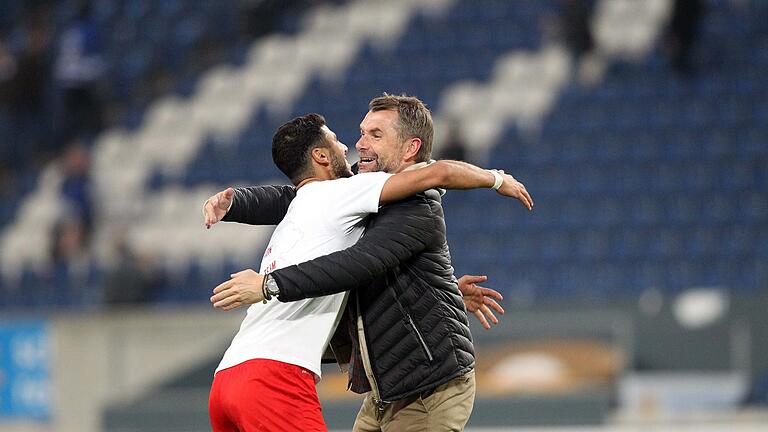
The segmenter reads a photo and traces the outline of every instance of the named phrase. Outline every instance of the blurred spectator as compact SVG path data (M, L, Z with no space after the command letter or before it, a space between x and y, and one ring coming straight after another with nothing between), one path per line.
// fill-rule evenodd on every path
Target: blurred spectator
M466 161L466 143L463 136L463 132L460 124L458 120L449 121L448 133L447 138L442 147L440 153L439 158L442 159Z
M282 18L287 13L295 12L301 9L324 3L343 3L348 0L240 0L239 7L242 28L241 32L251 38L257 38L269 33L276 31L280 28Z
M138 253L130 247L124 234L118 234L115 239L114 245L117 259L117 265L107 276L104 283L104 303L110 305L137 304L151 301L154 292L163 287L165 278L159 266L154 264L155 260L149 253Z
M104 103L100 94L100 82L106 68L101 56L101 40L91 14L90 4L86 2L81 7L73 23L64 30L60 38L54 71L56 84L60 90L61 104L58 117L59 127L58 133L60 142L67 142L80 134L90 138L104 127Z
M564 43L571 53L576 62L585 54L592 50L594 45L590 24L594 6L594 0L562 0L561 5L559 21L559 31Z
M24 15L23 25L19 27L7 45L0 40L0 100L10 122L10 142L3 149L3 154L10 162L12 168L25 165L38 155L45 154L50 142L50 128L48 108L48 90L50 67L48 54L51 36L51 30L48 24L49 12L46 5L31 7Z
M84 239L87 240L93 223L93 215L89 167L90 163L88 150L80 142L75 142L68 147L63 156L62 161L64 178L61 187L61 193L67 204L69 213L80 221L82 225Z
M41 287L53 298L47 299L63 305L82 300L82 295L87 288L88 279L91 268L91 260L88 251L84 225L80 219L71 215L66 215L54 226L51 249L51 265L42 276Z
M12 126L9 110L10 106L9 100L12 89L12 82L17 70L16 62L15 58L0 34L0 192L4 191L7 186L10 182L10 172L16 165L12 159L12 153L14 149L10 139L1 139L9 136Z
M703 3L699 0L675 0L672 15L666 37L666 48L670 62L674 70L683 75L690 75L693 71L691 61L691 51L698 38L700 23L704 10Z
M603 78L607 65L606 60L596 47L592 31L591 24L595 6L595 0L559 0L558 14L553 17L551 16L544 20L542 30L546 37L557 41L563 45L569 52L574 65L577 79L579 83L585 86L594 86Z
M17 70L16 60L8 45L5 41L3 37L0 37L0 101L4 105L8 105L10 97L10 93L13 87L9 84L16 74Z
M85 230L82 222L79 218L68 215L60 220L54 228L53 237L53 242L51 250L51 257L54 269L61 267L68 267L71 265L76 265L82 262L86 251Z
M252 38L256 38L275 30L277 18L282 11L283 7L282 3L291 3L291 0L241 0L240 7L243 29L244 33Z

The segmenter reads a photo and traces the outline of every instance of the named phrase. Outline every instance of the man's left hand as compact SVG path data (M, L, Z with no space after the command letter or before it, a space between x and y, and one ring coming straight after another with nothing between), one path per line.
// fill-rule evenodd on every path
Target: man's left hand
M475 315L485 329L490 329L489 319L495 326L499 322L493 311L495 311L500 314L504 314L504 309L496 302L503 300L503 296L498 292L492 289L479 286L475 284L487 281L487 276L465 275L458 279L459 290L461 291L466 309Z
M257 303L264 299L262 288L264 276L251 269L247 269L236 273L232 274L230 280L226 281L219 285L213 290L214 294L210 300L214 308L228 311L243 305L248 305Z

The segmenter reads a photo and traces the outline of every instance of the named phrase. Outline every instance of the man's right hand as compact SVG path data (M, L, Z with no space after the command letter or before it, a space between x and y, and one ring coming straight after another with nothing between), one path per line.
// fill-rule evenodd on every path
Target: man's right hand
M231 279L222 283L216 287L210 300L214 308L228 311L244 305L249 305L257 303L264 300L263 284L264 282L264 275L258 273L251 269L244 269L246 270L231 274Z
M226 214L231 206L234 193L234 189L230 187L212 196L206 200L203 207L204 223L207 229L210 229L212 225L220 221Z

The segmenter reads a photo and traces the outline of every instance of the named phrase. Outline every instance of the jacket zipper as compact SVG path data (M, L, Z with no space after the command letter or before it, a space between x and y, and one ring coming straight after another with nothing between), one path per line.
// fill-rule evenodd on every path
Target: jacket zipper
M385 406L388 402L381 399L378 386L372 367L368 353L367 342L365 337L364 326L362 315L360 312L359 297L356 292L355 296L357 313L357 329L362 362L365 371L372 390L374 402L380 414L384 411Z
M427 357L430 364L433 360L433 357L428 347L419 330L416 326L409 313L405 313L405 324L410 327L415 334L420 344L423 351Z
M396 295L395 297L395 301L404 316L404 324L412 330L416 337L421 347L429 362L432 363L434 358L422 335L420 331L413 320L410 314L405 307L400 302ZM412 273L408 267L405 267L409 273ZM389 279L387 276L387 284L389 284Z

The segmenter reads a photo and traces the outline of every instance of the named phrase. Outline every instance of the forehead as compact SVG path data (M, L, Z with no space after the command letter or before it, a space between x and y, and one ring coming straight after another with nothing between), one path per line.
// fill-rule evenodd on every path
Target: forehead
M376 112L370 111L368 112L360 125L361 129L367 130L376 129L383 129L387 127L393 127L398 118L399 114L396 110L381 110Z

